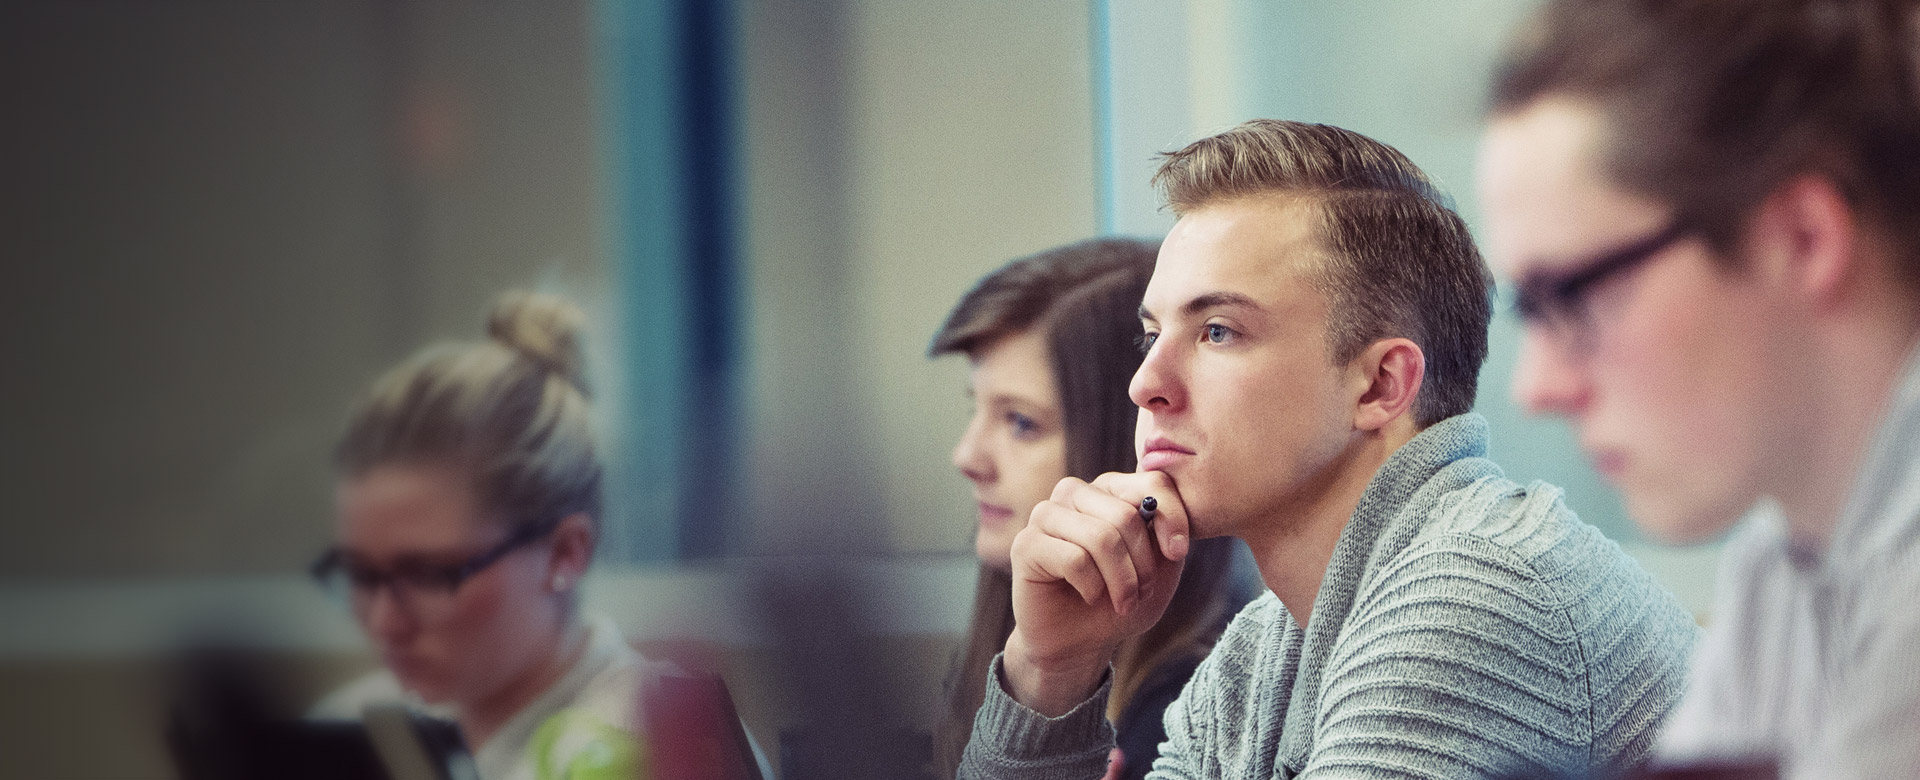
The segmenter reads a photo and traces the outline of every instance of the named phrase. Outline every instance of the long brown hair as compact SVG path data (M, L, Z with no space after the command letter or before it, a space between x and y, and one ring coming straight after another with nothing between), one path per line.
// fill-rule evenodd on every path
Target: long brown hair
M1105 472L1130 472L1136 466L1133 439L1136 410L1126 390L1141 361L1137 312L1157 253L1157 242L1107 238L1084 241L1015 260L981 280L955 307L933 341L931 354L967 353L972 358L1006 336L1040 327L1044 334L1062 409L1067 474L1089 480ZM1166 614L1153 628L1123 645L1114 661L1115 677L1107 715L1116 721L1154 668L1175 659L1202 657L1211 647L1230 610L1226 582L1232 559L1231 539L1196 541ZM991 659L1002 649L1014 626L1010 574L981 566L968 632L947 682L947 705L935 730L936 756L945 777L953 776L983 698Z

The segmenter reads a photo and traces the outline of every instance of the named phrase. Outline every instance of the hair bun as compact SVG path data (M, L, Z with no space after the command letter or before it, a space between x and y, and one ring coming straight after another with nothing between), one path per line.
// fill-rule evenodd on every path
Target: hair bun
M489 318L488 331L491 338L572 384L583 393L587 392L581 341L586 319L582 311L570 301L553 295L527 291L511 291L498 297Z

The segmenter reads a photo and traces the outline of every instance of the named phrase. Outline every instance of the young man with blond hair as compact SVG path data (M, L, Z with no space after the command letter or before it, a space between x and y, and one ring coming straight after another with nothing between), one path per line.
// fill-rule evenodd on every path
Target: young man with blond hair
M1129 391L1139 415L1140 472L1061 481L1016 539L1012 553L1016 627L994 668L960 775L964 778L1099 778L1112 736L1102 714L1113 648L1159 619L1192 539L1231 535L1247 542L1269 591L1237 618L1166 715L1168 737L1151 777L1497 777L1624 767L1644 756L1659 720L1678 697L1695 628L1675 602L1609 540L1574 517L1552 485L1512 483L1486 455L1486 422L1470 411L1485 350L1492 280L1461 221L1420 171L1395 150L1349 130L1261 119L1171 153L1156 178L1178 220L1166 239L1141 309L1147 353Z

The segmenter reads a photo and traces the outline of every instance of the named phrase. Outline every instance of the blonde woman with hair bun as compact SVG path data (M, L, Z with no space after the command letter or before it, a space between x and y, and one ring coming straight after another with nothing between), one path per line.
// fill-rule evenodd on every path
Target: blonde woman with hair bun
M593 432L581 351L584 316L572 303L550 295L515 291L499 298L488 321L488 341L431 346L383 376L355 406L336 452L336 545L314 566L315 577L349 604L385 668L334 693L315 710L318 717L357 717L367 704L399 700L454 719L485 780L579 776L605 770L624 777L645 777L646 757L634 711L642 681L674 669L635 654L610 619L581 615L577 590L593 556L601 510L602 465Z

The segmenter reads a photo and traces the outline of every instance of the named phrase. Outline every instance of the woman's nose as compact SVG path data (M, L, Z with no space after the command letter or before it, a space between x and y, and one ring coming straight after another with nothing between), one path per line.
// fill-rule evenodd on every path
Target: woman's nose
M956 445L952 457L952 461L956 468L965 476L976 483L990 481L993 475L991 460L987 455L981 439L983 431L980 416L976 414L969 424Z

